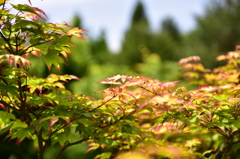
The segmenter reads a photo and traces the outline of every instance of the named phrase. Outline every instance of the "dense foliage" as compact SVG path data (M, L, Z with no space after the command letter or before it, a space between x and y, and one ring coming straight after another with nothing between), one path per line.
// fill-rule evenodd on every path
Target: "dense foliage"
M168 82L163 82L143 76L117 75L108 78L98 83L107 85L106 89L99 91L101 98L97 99L81 94L75 94L65 88L64 84L69 80L81 80L73 75L65 75L49 74L47 78L40 78L29 73L32 63L29 56L35 56L44 61L50 71L53 65L60 71L61 64L65 62L74 46L72 37L83 38L82 34L85 34L85 30L65 24L56 24L43 22L39 19L44 19L45 14L41 9L25 5L11 5L16 13L7 8L4 0L0 5L2 7L0 21L0 69L0 134L6 134L5 140L11 140L16 139L18 146L23 141L28 139L33 140L34 146L38 151L39 159L47 158L46 153L47 148L56 145L62 146L53 158L59 158L67 148L77 144L85 143L89 146L87 152L99 149L103 151L94 158L142 158L146 159L159 158L220 158L224 159L240 157L240 116L239 111L240 107L240 86L239 82L240 72L240 52L237 46L235 51L217 57L218 62L224 60L226 65L210 70L203 67L198 56L194 56L182 59L178 62L186 71L183 78L189 79L190 84L199 86L199 88L189 91L184 87L177 87L180 81ZM146 72L145 67L150 66L161 65L158 54L147 54L145 63L136 67L139 72Z

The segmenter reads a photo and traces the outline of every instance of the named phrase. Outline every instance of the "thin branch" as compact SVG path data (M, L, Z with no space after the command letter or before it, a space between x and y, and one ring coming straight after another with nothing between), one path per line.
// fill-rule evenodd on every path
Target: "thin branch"
M56 129L55 131L54 131L49 135L47 140L50 140L54 134L68 125L66 122L65 124L61 125L57 128Z
M42 133L43 129L42 129L38 132L36 132L38 140L38 141L39 152L38 150L39 154L38 152L39 159L44 159L44 153L45 149L44 142L42 137Z
M19 113L20 113L20 111L14 107L5 102L6 101L0 100L0 103L7 107L16 111Z
M17 102L13 103L12 98L10 98L10 97L7 93L7 97L13 106L11 107L16 108L14 106L18 105L17 104ZM9 103L9 105L10 105L10 104Z
M14 54L14 51L10 43L8 38L5 37L1 31L0 30L0 35L7 44L8 45L10 49L9 50L7 49L9 52L9 53Z
M7 85L8 85L8 83L6 79L0 76L0 80L3 82Z
M4 10L5 5L6 1L7 0L4 0L4 2L2 6L2 9L0 10ZM2 19L2 15L0 15L0 19Z
M96 110L97 109L98 109L104 105L109 102L117 96L118 95L113 95L112 97L101 104L88 112L92 112Z
M144 87L139 85L136 86L140 88L141 88L155 95L159 95L155 93L156 92L151 91Z
M219 127L215 126L212 128L214 129L223 136L227 139L228 139L228 136L225 134L224 133Z
M29 46L24 50L22 51L20 55L24 55L23 54L27 53L28 50L33 47L39 45L47 43L52 41L54 40L47 40L49 41L41 42L43 43L39 42L35 44L33 44ZM31 52L31 51L30 50L30 52Z
M75 142L66 144L61 150L58 154L55 159L59 159L62 153L69 147L73 145L79 144L83 142L88 140L90 136L87 137Z
M18 45L18 37L20 33L19 31L16 35L15 33L15 42L16 52L18 56L18 48L21 44Z

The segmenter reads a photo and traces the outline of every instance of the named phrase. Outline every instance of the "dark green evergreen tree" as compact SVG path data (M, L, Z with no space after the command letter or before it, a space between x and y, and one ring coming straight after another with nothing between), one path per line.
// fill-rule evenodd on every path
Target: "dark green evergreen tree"
M82 22L81 17L77 14L75 14L72 19L70 23L70 25L75 27L82 28Z
M131 24L132 26L137 25L138 25L142 24L143 26L141 27L146 27L147 30L148 28L148 21L147 16L145 11L144 6L142 2L138 1L138 2L135 8L133 15Z
M95 39L91 39L90 41L91 53L93 57L94 61L100 64L106 63L110 62L111 54L110 49L109 51L108 45L106 40L105 31L102 31L100 35Z
M191 33L188 37L187 43L192 44L188 46L190 48L189 52L200 55L202 57L204 65L208 67L216 67L217 63L208 62L213 60L217 55L224 54L230 50L234 50L236 45L240 44L240 19L239 21L240 13L240 0L214 0L209 2L205 9L205 14L203 15L196 16L197 27Z
M199 31L200 32L199 37L202 41L206 42L205 43L210 49L217 48L218 54L221 54L234 49L235 45L239 44L240 40L239 38L240 36L240 19L239 21L240 13L240 0L213 0L206 9L205 15L203 16L198 16L197 19L197 31Z
M169 17L168 17L164 19L161 24L161 32L165 34L168 34L174 41L179 42L181 41L181 35L178 27L173 18Z
M163 61L169 60L172 61L176 61L180 59L179 57L180 52L179 52L181 45L181 40L182 36L179 30L177 25L174 20L173 18L167 17L161 22L159 31L153 34L153 39L151 45L151 50L159 55Z
M149 43L151 42L152 38L152 37L146 13L142 2L138 1L134 10L131 22L130 28L126 31L124 39L122 43L122 47L120 52L116 59L118 63L132 65L136 63L142 62L143 56L141 50L141 48L145 47L149 47Z
M180 45L168 34L166 34L161 32L153 35L153 39L150 45L151 50L153 53L157 53L161 58L162 61L178 61L179 59L179 51Z
M144 7L143 3L140 1L138 1L134 10L131 22L130 28L126 31L124 39L122 43L122 48L120 53L116 59L122 63L132 65L137 63L141 63L146 56L146 52L143 50L146 48L149 50L148 53L156 53L160 56L162 60L178 60L179 58L178 53L179 55L179 49L181 41L181 35L179 30L176 24L172 18L167 18L162 22L160 27L161 29L157 32L153 33L151 30Z

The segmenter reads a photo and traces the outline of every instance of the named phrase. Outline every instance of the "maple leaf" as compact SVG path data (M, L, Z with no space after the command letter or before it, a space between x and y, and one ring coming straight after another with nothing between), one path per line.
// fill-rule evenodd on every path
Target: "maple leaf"
M53 50L49 51L46 55L42 55L43 60L44 59L47 66L50 71L51 68L53 64L55 67L57 67L57 68L60 73L60 65L58 64L63 63L64 63L64 60L59 56L58 55L59 52L55 50Z
M120 74L116 75L115 76L106 78L104 81L100 81L97 83L104 84L115 84L119 85L128 81L130 81L134 79L138 79L140 77L138 76L133 76L119 75Z
M14 8L17 10L24 12L31 13L45 20L45 18L40 14L42 14L46 17L47 17L46 13L42 10L36 7L30 7L29 5L23 4L25 5L21 4L15 5L11 4L13 7ZM31 17L29 13L28 17Z
M201 61L201 58L198 56L189 56L191 57L184 58L179 61L179 64L185 64L189 62L197 62Z
M57 117L52 117L51 116L50 121L48 128L49 133L51 131L51 127L57 122L59 118Z
M26 64L31 65L30 61L20 56L16 55L8 54L4 54L6 55L2 55L1 54L0 59L4 57L5 57L7 62L8 62L11 67L12 63L14 63L14 65L16 68L18 63L19 64L23 66L28 65Z
M58 23L54 24L58 27L74 27L69 25L65 22L61 24Z
M67 31L67 35L72 36L72 35L82 39L86 39L80 34L83 34L88 35L84 32L88 30L83 29L80 29L76 27Z

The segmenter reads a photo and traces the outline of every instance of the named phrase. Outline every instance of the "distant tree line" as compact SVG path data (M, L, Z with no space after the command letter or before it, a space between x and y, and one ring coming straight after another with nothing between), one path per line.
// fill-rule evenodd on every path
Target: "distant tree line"
M77 39L73 39L77 46L71 50L75 56L68 56L68 65L63 66L62 73L74 74L80 77L86 76L90 65L95 64L103 65L104 64L110 64L129 67L132 71L138 71L137 65L142 62L151 54L157 54L161 61L176 61L187 56L193 55L197 55L201 57L205 66L211 68L213 68L221 64L212 62L217 55L224 54L229 50L233 50L236 45L240 43L239 37L240 33L240 23L239 19L240 15L240 0L214 0L209 2L205 8L205 15L195 15L196 24L195 28L186 33L182 33L177 24L172 17L167 17L161 22L158 30L154 32L151 28L143 1L138 1L132 13L132 16L129 27L125 32L124 37L122 41L120 50L116 53L112 53L106 41L105 33L104 29L97 37L87 37L87 41L82 41ZM84 28L80 15L75 14L69 24L77 27ZM39 70L39 75L44 76L44 71Z

